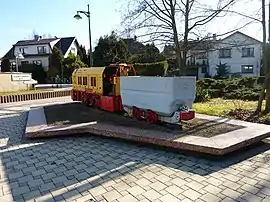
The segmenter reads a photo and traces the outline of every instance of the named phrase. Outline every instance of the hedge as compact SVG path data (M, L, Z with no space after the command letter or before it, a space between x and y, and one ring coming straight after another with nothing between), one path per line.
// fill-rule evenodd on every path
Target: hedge
M227 99L238 99L243 100L254 101L258 100L261 89L261 85L264 81L264 77L245 77L241 78L234 78L218 80L213 79L209 78L201 79L198 80L196 85L197 89L196 98L195 102L200 102L209 100L209 99L221 97Z
M166 61L161 61L163 62L149 63L136 63L135 62L134 67L136 71L137 75L144 76L164 76L166 74L168 67L168 62Z

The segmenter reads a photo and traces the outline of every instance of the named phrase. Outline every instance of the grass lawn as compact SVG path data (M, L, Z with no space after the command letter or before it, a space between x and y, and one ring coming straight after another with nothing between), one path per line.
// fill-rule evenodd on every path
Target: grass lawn
M257 122L261 123L270 124L270 114L257 116L253 114L256 109L257 103L257 101L253 101L231 100L227 100L219 98L215 99L213 99L207 102L199 103L195 103L193 104L193 108L197 113L222 117L239 119L252 122ZM265 105L265 102L263 102L263 109Z
M257 105L257 101L252 101L232 100L227 100L219 98L216 99L213 99L207 102L201 103L194 103L193 108L194 110L195 108L196 112L203 114L219 116L226 116L226 113L230 112L228 111L239 109L255 111Z

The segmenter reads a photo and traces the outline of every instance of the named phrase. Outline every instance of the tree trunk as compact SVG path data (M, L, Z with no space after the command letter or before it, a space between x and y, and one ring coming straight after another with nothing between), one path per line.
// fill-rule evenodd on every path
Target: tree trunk
M189 9L190 5L189 4L189 0L186 0L185 9L185 28L184 33L183 50L182 49L183 55L182 62L183 68L182 66L183 70L183 75L186 75L187 72L186 67L187 50L188 48L188 41L189 25Z
M265 13L265 0L262 0L262 19L263 37L263 44L262 48L263 62L263 68L265 76L266 77L264 83L262 87L263 88L260 94L260 97L258 101L256 112L261 112L262 110L262 103L264 99L264 92L266 88L268 79L268 72L266 52L266 30Z
M180 41L179 43L178 33L175 20L175 8L172 0L170 0L171 19L172 21L173 37L174 42L175 46L176 56L177 66L179 71L179 75L182 75L183 73L182 59L181 52Z

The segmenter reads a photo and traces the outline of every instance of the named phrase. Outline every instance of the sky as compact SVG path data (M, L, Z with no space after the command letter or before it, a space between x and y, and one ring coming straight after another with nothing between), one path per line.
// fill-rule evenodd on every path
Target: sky
M90 4L92 42L93 50L100 36L108 35L112 31L120 28L121 16L120 7L122 4L121 0L37 0L29 0L25 1L11 0L1 0L0 11L1 22L0 41L0 58L5 55L8 50L19 40L29 39L33 34L35 32L40 35L48 35L60 37L65 37L76 36L80 44L82 44L89 48L88 22L85 16L80 21L73 18L77 10L87 10L87 4ZM240 23L247 22L239 17L227 17L220 20L216 20L205 28L207 32L214 33L224 32L232 29ZM252 13L260 8L260 0L252 0L252 2L245 2L250 0L241 0L242 4L238 4L235 10L242 11L246 11ZM260 40L262 39L261 26L259 23L250 25L241 31L255 38ZM206 0L209 2L215 0Z

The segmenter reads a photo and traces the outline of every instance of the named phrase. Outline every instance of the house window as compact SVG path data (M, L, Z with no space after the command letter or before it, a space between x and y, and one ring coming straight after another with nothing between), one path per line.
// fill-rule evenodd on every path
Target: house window
M242 48L242 57L254 57L254 48Z
M29 61L22 61L21 64L24 65L29 64Z
M242 71L242 73L253 73L253 69L254 69L253 65L242 65L241 69Z
M87 85L87 77L83 77L83 85Z
M71 48L71 53L75 54L75 48Z
M78 77L78 85L82 85L82 77Z
M41 66L42 65L42 61L41 60L40 60L33 61L33 64L40 65Z
M23 54L26 54L26 51L27 47L23 47L25 48L19 48L19 52Z
M38 54L42 54L47 53L46 48L46 46L39 46L37 47L38 53Z
M207 59L207 54L203 52L199 53L196 54L196 59Z
M231 49L220 49L219 52L219 58L230 58L231 56Z
M204 65L201 69L201 73L207 73L207 67L205 66Z
M97 87L96 86L96 77L91 77L91 86Z

